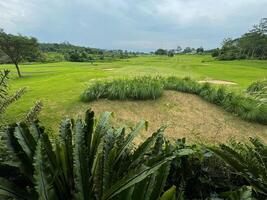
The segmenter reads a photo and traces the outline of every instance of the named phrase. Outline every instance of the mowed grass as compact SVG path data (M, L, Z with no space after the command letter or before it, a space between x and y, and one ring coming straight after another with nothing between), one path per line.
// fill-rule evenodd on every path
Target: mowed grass
M41 121L48 127L53 129L57 129L58 123L63 117L68 115L72 117L83 109L91 107L91 103L82 103L79 99L80 95L87 86L88 82L103 78L111 78L144 75L178 76L181 77L189 76L195 79L201 80L206 79L211 79L231 81L238 84L234 86L229 86L236 90L244 90L251 82L262 79L267 78L267 62L254 60L246 61L216 61L208 55L199 56L193 55L181 55L170 58L158 56L146 56L111 62L105 62L92 64L90 63L75 63L67 62L40 64L35 64L21 65L21 70L24 77L21 79L17 78L14 65L3 65L0 68L10 69L12 71L11 90L14 91L19 88L23 87L27 87L28 92L18 102L8 109L7 116L8 120L12 122L20 119L25 112L33 105L35 101L40 100L45 104L40 116ZM155 125L160 126L160 121ZM166 113L171 110L166 109ZM140 115L140 119L144 117ZM154 112L152 108L151 113Z

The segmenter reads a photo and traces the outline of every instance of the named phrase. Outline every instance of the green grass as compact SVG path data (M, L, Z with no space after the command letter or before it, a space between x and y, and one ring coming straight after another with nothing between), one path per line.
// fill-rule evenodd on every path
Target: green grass
M26 111L32 106L35 101L42 100L44 104L44 108L40 116L43 122L50 126L54 127L61 120L61 116L67 115L69 113L73 113L85 104L79 101L80 95L88 85L88 82L96 79L103 78L126 77L130 76L147 75L176 76L183 77L188 76L200 80L208 78L223 80L232 81L238 84L237 86L230 86L235 90L243 90L254 81L267 78L267 61L246 60L238 61L216 61L208 55L199 56L191 55L182 55L171 58L156 56L146 56L111 62L98 62L93 65L90 63L76 63L66 62L42 64L21 65L21 71L25 78L19 79L15 73L15 67L12 65L4 65L0 67L9 69L13 72L11 84L11 90L15 90L22 87L26 86L28 91L23 98L8 110L7 116L10 121L15 121Z

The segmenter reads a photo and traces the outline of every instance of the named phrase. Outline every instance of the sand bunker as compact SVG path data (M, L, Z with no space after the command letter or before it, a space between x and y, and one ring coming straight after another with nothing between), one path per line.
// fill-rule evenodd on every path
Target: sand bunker
M208 83L222 85L236 85L238 84L233 82L221 80L204 80L202 81L198 81L198 83Z

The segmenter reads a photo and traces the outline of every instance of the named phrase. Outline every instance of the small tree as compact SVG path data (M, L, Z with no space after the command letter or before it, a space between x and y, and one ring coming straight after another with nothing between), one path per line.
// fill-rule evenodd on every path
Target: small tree
M190 47L186 47L183 51L183 53L191 53L193 51L193 47L192 50Z
M173 57L174 55L175 50L169 50L167 53L167 54L169 57Z
M200 54L204 53L204 48L202 47L198 47L200 48L196 48L198 49L196 50L198 54Z
M161 49L157 49L155 52L156 55L167 55L168 54L167 50Z
M179 53L181 53L183 49L182 48L181 46L177 46L176 52Z
M16 35L8 34L3 31L3 29L0 29L0 50L2 50L10 59L15 66L19 77L22 77L19 67L19 63L23 60L31 59L37 55L38 55L39 50L38 46L37 39L20 35Z

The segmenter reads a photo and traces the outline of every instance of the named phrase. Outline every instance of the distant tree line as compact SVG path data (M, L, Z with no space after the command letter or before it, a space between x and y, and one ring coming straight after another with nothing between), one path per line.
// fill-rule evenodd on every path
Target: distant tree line
M161 49L161 48L156 50L154 53L156 55L166 55L170 57L174 56L176 54L201 54L205 52L204 48L202 47L197 48L197 49L189 47L187 47L183 49L181 48L183 47L179 46L175 49L169 49L171 50Z
M59 43L41 43L40 45L40 49L48 58L53 59L50 61L57 61L56 59L60 59L59 61L64 60L74 62L89 62L93 63L95 61L113 60L118 59L124 59L136 56L138 53L134 52L130 52L121 50L106 50L94 48L84 47L73 45L69 43L66 42L58 44Z
M243 35L239 38L234 39L228 38L223 41L222 46L223 47L213 50L212 55L213 57L217 57L220 60L224 60L245 59L262 59L266 60L267 58L267 18L262 18L259 24L253 26L253 28L248 32Z
M106 50L94 48L84 47L73 45L67 42L61 43L38 43L37 39L33 37L29 37L18 34L18 35L9 34L3 31L0 27L0 64L13 63L15 66L19 77L23 77L20 71L19 63L26 62L58 62L62 61L81 62L89 62L93 63L95 61L110 61L118 59L125 59L136 56L140 53L119 50Z

